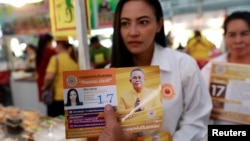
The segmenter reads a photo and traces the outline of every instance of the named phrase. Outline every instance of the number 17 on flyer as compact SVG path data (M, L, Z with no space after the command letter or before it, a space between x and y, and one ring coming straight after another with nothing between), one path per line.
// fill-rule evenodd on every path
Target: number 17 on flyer
M93 137L98 136L103 129L105 124L104 119L103 113L105 105L109 104L116 108L117 108L117 95L116 88L115 69L97 69L95 70L87 70L71 71L67 71L63 72L64 99L64 103L66 136L67 139L74 138Z

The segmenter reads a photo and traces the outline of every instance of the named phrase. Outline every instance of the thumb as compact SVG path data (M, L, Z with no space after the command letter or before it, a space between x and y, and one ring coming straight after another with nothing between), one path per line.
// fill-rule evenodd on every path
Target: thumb
M117 117L115 112L112 106L108 104L108 105L105 106L104 111L104 116L106 124L106 126L112 123L117 122Z

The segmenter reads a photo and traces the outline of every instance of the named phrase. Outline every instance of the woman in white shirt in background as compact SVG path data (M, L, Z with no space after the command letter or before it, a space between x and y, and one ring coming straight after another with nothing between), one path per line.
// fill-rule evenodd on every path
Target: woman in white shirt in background
M226 45L227 52L213 59L207 64L202 68L202 74L206 82L207 87L209 88L209 84L211 75L210 74L213 61L214 62L232 63L250 65L250 12L246 11L237 11L227 16L225 20L223 25L224 31L225 47ZM218 120L214 121L214 124L237 124L235 123L221 120Z

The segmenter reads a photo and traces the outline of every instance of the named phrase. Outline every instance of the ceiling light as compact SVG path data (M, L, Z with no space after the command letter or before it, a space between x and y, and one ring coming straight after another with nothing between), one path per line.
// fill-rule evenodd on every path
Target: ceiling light
M42 2L44 0L0 0L0 3L8 4L19 8L20 7L21 7L27 4L34 3Z

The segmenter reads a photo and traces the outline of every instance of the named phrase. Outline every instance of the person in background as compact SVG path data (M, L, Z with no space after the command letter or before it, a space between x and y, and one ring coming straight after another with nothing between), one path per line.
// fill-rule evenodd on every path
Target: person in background
M70 55L71 58L76 62L78 62L78 56L77 51L76 51L74 46L72 44L68 43L68 47L69 45L68 50L68 51Z
M35 71L36 63L36 48L35 46L31 44L27 44L26 48L25 49L26 55L25 59L26 67L26 71L31 72Z
M237 11L227 16L225 20L223 25L224 33L225 45L227 49L227 52L213 59L201 69L202 73L207 85L207 88L209 88L209 83L211 75L210 73L212 68L212 64L213 62L232 63L248 65L250 65L250 12L248 11ZM213 123L218 124L232 124L232 122L228 122L220 120L218 120Z
M101 0L101 2L98 7L98 11L99 21L101 23L106 22L110 22L112 18L110 17L114 17L112 15L113 12L110 10L112 10L110 5L109 0Z
M13 104L13 100L11 91L10 87L11 88L10 82L11 70L8 64L7 57L8 56L4 56L4 57L0 59L1 60L0 63L0 108L3 104L3 106L12 106Z
M171 31L169 31L166 37L166 46L172 48L173 44L173 39L171 33Z
M119 0L115 14L114 27L111 66L116 68L121 67L143 66L158 65L160 68L160 77L163 89L167 91L162 91L163 119L163 123L161 132L169 132L173 138L173 141L199 141L207 134L207 126L212 106L211 98L194 59L186 54L174 50L170 48L166 48L166 39L164 31L163 18L163 13L161 5L158 0ZM116 119L110 106L105 106L105 113L106 127L99 137L99 141L115 141L120 139L127 140L133 140L133 135L123 132L119 125L117 125ZM162 141L167 137L159 135ZM155 134L151 136L157 136Z
M200 31L199 30L195 30L194 33L194 37L193 37L190 39L189 39L185 48L185 52L187 53L197 60L200 59L209 59L213 50L215 49L215 45L204 37L202 36Z
M54 89L55 93L53 102L51 103L53 104L48 105L48 115L52 117L55 117L60 115L64 115L64 103L63 84L63 71L66 71L79 70L79 66L77 62L73 59L71 57L68 50L70 46L69 45L67 41L61 40L59 41L57 41L57 48L56 46L57 55L54 55L50 60L48 65L46 69L46 76L45 74L43 89L45 89L53 80L55 77L54 84Z
M179 45L176 49L177 51L184 52L184 48L185 49L180 42Z
M36 64L35 62L36 68L36 79L38 88L39 100L42 101L42 87L44 84L44 79L46 71L46 68L48 64L51 57L56 54L56 52L52 47L53 36L49 34L43 34L39 36L38 47L37 45L36 56Z
M100 14L111 11L111 8L108 0L101 0L101 2L99 6L99 14Z
M66 102L65 106L74 106L83 105L83 101L82 103L79 99L79 95L76 89L70 89L67 94L67 104Z
M99 41L99 40L98 36L95 36L90 39L90 46L91 46L89 51L91 64L95 69L99 68L103 68L108 64L110 63L110 49L107 48L102 46Z

